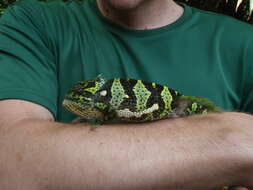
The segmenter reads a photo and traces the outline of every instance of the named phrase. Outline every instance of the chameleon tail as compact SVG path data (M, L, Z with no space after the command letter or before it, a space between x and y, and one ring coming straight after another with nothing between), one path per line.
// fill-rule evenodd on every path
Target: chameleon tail
M212 102L206 98L191 96L181 96L179 100L178 110L176 111L180 114L185 115L199 114L203 114L211 112L221 112L222 110L216 105Z

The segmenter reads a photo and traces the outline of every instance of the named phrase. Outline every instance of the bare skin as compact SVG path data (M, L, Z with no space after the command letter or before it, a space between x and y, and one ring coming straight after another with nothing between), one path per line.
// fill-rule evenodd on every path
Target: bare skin
M172 23L176 21L183 13L183 8L171 0L97 0L98 7L103 15L114 22L118 24L129 28L136 29L152 29L161 27Z
M99 189L104 190L114 189L127 190L159 190L164 189L183 190L197 190L210 189L227 184L236 184L245 186L252 190L253 184L253 144L252 140L253 134L252 124L253 120L252 116L240 113L232 113L212 114L175 119L135 125L118 124L102 126L94 131L90 131L90 127L84 124L73 125L54 122L51 113L41 106L29 102L17 100L6 100L0 102L0 189L23 190L31 189L36 190L46 190L50 189L59 190Z

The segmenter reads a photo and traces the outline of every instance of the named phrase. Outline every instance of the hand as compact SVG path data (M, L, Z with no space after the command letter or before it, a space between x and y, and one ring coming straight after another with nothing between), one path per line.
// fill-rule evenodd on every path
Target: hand
M228 189L231 190L250 190L244 187L234 186Z

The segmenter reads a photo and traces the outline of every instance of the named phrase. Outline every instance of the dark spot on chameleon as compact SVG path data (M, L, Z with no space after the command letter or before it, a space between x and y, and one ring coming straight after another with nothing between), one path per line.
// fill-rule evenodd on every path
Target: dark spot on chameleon
M147 118L147 114L143 114L143 115L140 116L142 117L134 117L135 119L133 120L141 121L145 120Z
M157 110L153 112L153 114L154 118L158 118L160 116L161 112L159 109L159 111Z

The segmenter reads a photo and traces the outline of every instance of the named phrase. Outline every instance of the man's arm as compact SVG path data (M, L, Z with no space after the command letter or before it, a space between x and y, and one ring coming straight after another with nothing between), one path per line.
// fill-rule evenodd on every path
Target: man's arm
M117 124L101 126L94 131L90 131L90 126L83 124L74 125L59 123L52 121L52 115L44 108L35 104L18 100L0 101L0 189L25 190L29 189L40 190L48 189L61 190L96 189L107 190L111 189L138 190L160 189L187 190L209 189L226 184L252 185L253 163L252 147L253 128L249 125L253 123L252 117L246 114L232 113L212 114L167 120L141 124Z

